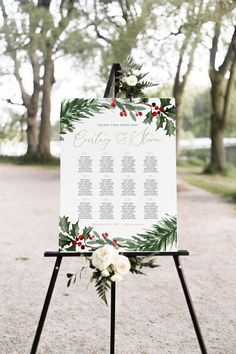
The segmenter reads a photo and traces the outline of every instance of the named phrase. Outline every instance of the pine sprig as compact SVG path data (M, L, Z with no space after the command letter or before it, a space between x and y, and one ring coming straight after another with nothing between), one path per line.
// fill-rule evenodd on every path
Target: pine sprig
M110 105L105 102L100 101L95 99L81 99L77 98L75 99L69 100L62 102L61 106L60 119L60 132L61 140L63 140L63 136L68 132L72 132L75 127L75 123L83 119L87 119L97 113L101 112L103 108L109 109Z
M102 300L104 301L106 305L108 305L106 293L107 295L107 291L110 289L111 285L110 287L111 282L108 278L100 276L96 273L98 273L102 274L98 271L95 271L93 274L92 280L93 279L95 279L95 288L98 295L101 299Z
M155 261L154 259L150 259L147 257L140 257L136 256L138 257L129 257L129 260L131 265L130 272L134 274L136 274L147 275L140 269L147 268L151 268L151 269L159 267L159 265L155 263Z
M167 217L162 219L159 224L153 225L153 229L149 230L142 234L138 234L130 239L128 239L123 242L119 239L119 243L124 247L129 250L136 251L166 251L167 247L172 247L176 243L177 237L177 222L176 217L172 216Z

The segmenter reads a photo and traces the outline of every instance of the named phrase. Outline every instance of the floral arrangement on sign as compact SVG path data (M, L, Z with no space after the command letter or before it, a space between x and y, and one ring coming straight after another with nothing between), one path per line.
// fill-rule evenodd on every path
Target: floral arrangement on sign
M129 239L111 237L107 232L99 234L91 227L86 227L81 231L79 227L79 221L72 223L66 215L60 218L59 250L64 251L83 251L92 252L92 256L84 255L85 258L93 272L90 281L95 283L96 290L100 298L107 304L106 294L112 282L121 280L128 272L135 274L143 274L143 268L154 268L158 267L154 260L146 257L135 256L129 258L121 253L125 251L164 251L175 245L177 236L177 224L175 216L167 216L163 219L151 229L142 234L138 234ZM63 102L61 106L60 123L60 135L62 141L65 134L74 130L76 122L90 118L96 114L101 113L107 109L114 111L118 109L121 119L126 119L130 118L134 121L141 119L143 123L148 124L155 123L156 129L163 128L167 135L171 136L175 134L175 108L174 104L170 98L159 98L159 105L155 102L150 102L143 92L144 88L156 85L142 79L147 75L141 72L142 66L135 63L132 59L128 59L127 63L120 72L119 93L117 98L100 100L92 99L75 99ZM66 286L69 286L77 280L77 273L67 273L68 281ZM129 102L123 98L129 99Z
M129 258L119 253L119 251L147 251L152 252L163 251L175 245L177 236L177 221L175 216L168 216L164 218L157 224L153 226L152 230L148 230L142 234L138 234L129 239L121 238L113 238L106 232L99 234L91 227L86 227L81 231L79 227L79 220L75 223L70 222L68 217L64 216L60 218L60 224L61 231L59 235L59 244L60 250L67 251L78 251L85 250L89 252L93 251L92 256L84 256L90 267L93 271L90 281L95 283L95 287L100 298L107 304L106 293L111 286L111 282L121 280L129 271L134 274L144 274L142 270L146 267L151 268L159 267L155 263L153 259L138 256ZM68 287L77 280L77 273L68 273Z
M149 87L157 85L142 79L148 74L142 74L141 70L142 66L134 63L133 59L128 59L127 63L120 72L119 89L118 97L111 100L109 99L104 99L103 101L94 99L83 99L77 98L63 102L61 106L60 119L60 132L61 140L63 140L63 136L68 132L72 132L75 127L75 122L90 118L95 114L102 113L104 109L114 110L118 109L120 113L121 118L126 119L131 118L134 122L141 118L145 124L150 124L154 122L156 129L163 128L167 135L171 136L175 134L175 105L171 98L160 98L158 106L155 102L149 102L148 97L144 94L143 89ZM123 98L129 98L129 102Z

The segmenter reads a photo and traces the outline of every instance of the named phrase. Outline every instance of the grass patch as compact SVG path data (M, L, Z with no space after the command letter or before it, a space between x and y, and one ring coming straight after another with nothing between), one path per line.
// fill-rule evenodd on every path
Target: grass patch
M44 158L39 158L26 155L18 156L12 156L0 155L0 163L9 163L18 165L37 166L45 168L55 168L59 167L60 163L60 159L53 156L51 156Z
M190 184L203 189L207 191L221 196L225 198L230 202L234 203L236 208L236 174L235 169L231 170L230 174L225 176L221 174L217 174L213 175L209 174L203 174L203 166L198 166L189 164L185 164L177 167L177 171L180 178Z

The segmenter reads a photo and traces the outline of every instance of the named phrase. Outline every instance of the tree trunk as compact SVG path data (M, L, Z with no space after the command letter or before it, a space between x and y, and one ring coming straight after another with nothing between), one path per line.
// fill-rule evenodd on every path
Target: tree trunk
M224 109L225 89L225 81L224 76L219 73L215 71L216 72L211 72L210 76L212 85L211 90L211 103L212 107L211 122L210 134L211 138L211 144L210 163L208 167L206 168L206 172L210 172L212 173L225 171L226 167L226 157L224 143L223 141L224 137L224 130L225 130L223 113Z
M212 114L211 121L211 162L209 167L208 168L208 172L224 172L226 168L226 157L224 143L223 141L224 137L224 130L221 123L219 119Z
M211 144L211 157L209 166L206 168L206 172L210 172L212 173L225 171L227 167L226 164L226 154L223 140L224 136L224 132L228 122L230 108L230 104L235 74L236 62L236 26L226 54L222 64L216 70L216 58L218 47L219 38L221 31L221 26L220 22L215 24L214 36L212 40L212 46L210 50L210 59L209 76L211 83L211 104L212 108L211 123L211 131L210 131L212 143ZM230 73L229 77L226 81L225 77L228 69Z
M27 155L28 155L32 156L36 154L38 141L37 136L37 129L36 114L34 114L30 113L27 109Z
M44 67L43 86L42 92L43 92L42 100L41 121L39 137L39 141L37 153L39 157L43 159L47 158L51 156L50 150L51 128L50 116L51 112L51 96L52 86L55 81L54 78L54 64L52 58L52 48L48 45Z

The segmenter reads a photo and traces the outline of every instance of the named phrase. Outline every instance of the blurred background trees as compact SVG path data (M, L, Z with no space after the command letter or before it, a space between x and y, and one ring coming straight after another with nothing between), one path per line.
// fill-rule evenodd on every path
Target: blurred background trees
M159 83L158 92L150 92L151 95L174 96L176 100L177 126L177 151L181 157L180 139L209 137L211 141L211 150L206 171L211 172L224 172L227 168L224 137L236 137L236 108L234 104L235 93L236 37L235 32L236 6L235 1L192 0L188 1L172 0L168 2L152 0L32 0L12 1L0 0L1 16L1 63L0 67L2 87L6 77L14 77L14 94L7 88L2 95L1 129L0 140L6 139L7 131L11 139L27 139L27 155L32 159L47 160L51 155L51 140L55 140L58 123L52 113L52 103L59 90L64 94L60 80L64 79L71 82L70 96L86 95L84 82L93 89L88 92L102 97L103 90L100 83L104 84L112 62L121 62L131 55L149 71L152 81ZM201 83L197 76L198 72L203 73L205 82Z

